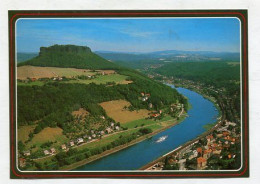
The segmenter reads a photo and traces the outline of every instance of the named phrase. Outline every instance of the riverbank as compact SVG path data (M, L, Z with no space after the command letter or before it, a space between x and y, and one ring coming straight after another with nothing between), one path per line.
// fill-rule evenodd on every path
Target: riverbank
M70 165L65 166L59 169L60 170L67 171L75 169L81 166L85 165L94 161L102 158L109 155L119 151L127 148L145 140L150 138L155 135L168 129L180 123L185 119L187 115L186 113L182 113L182 114L179 119L180 120L176 120L171 124L164 127L144 136L138 138L124 145L119 146L111 150L108 150L98 155L93 156L90 158L82 160L78 162L74 163ZM161 123L163 123L162 121Z
M219 113L219 119L221 116L221 120L215 124L214 123L213 127L207 130L196 138L181 145L177 148L160 157L149 163L141 167L139 170L146 170L149 168L150 168L159 162L164 161L165 158L179 151L180 151L193 144L197 141L213 132L215 130L223 123L225 119L225 115L222 112L215 100L211 98L206 95L201 93L201 91L185 86L177 86L180 87L184 87L188 89L190 89L196 92L213 103L216 108L218 109Z
M222 124L223 120L223 119L217 123L213 128L208 131L204 132L204 133L193 140L189 141L186 143L171 151L161 157L160 157L153 161L143 166L139 169L137 170L145 170L151 167L157 163L163 160L167 157L177 152L182 150L183 149L184 149L197 141L213 132L215 130Z

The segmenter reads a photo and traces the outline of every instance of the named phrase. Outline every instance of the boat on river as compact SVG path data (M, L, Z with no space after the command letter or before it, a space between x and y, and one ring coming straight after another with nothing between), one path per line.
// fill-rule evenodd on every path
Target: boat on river
M164 139L165 141L168 136L163 136L161 137L157 140L156 139L156 143L159 143L164 141Z

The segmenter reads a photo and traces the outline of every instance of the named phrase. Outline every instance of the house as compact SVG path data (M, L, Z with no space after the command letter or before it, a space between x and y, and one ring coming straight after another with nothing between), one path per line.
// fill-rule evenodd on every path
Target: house
M162 114L162 110L159 110L159 114Z
M118 126L116 126L115 129L118 130L121 128Z
M55 154L56 152L55 148L51 148L50 150L51 154Z
M112 132L112 129L108 127L105 131L106 131L107 135L108 134Z
M102 130L101 132L100 130L100 135L104 135L105 132Z
M141 94L141 96L144 96L145 95L142 91Z
M149 108L153 108L153 104L151 103L149 103L148 106Z
M153 114L152 113L151 117L156 118L161 115L157 113Z
M105 117L104 116L100 116L101 119L105 120Z
M212 153L215 155L220 155L221 153L221 149L219 150L214 150Z
M179 160L178 165L179 163L179 170L185 170L185 167L186 159L183 159Z
M210 142L213 138L213 135L209 135L205 138L207 138L207 142L210 143Z
M112 121L110 125L112 128L114 125L114 123Z
M61 149L64 150L68 149L67 148L65 144L63 144L62 146L61 144Z
M23 158L19 158L19 166L21 167L25 167L26 165L26 160Z
M80 144L84 142L83 138L78 138L77 140L77 144Z
M212 150L211 149L207 149L205 150L204 150L203 154L203 158L207 159L211 156L212 152Z
M47 150L44 150L44 155L49 155L51 153Z
M197 158L198 154L197 150L193 150L193 154L195 158L196 156Z
M197 159L197 169L200 170L205 168L207 163L207 160L205 158L201 157L200 157L198 158Z
M95 138L96 138L96 134L92 134L92 137Z
M224 135L222 134L218 134L216 135L218 139L219 138L220 138Z
M24 151L23 154L25 156L30 156L30 151L28 150L29 151Z
M236 123L226 121L226 126L234 126L232 127L236 126Z
M202 155L202 149L203 148L199 147L195 150L198 150L196 151Z
M88 139L89 140L93 139L89 136Z
M224 133L223 131L223 136L228 136L229 134L229 132L225 131Z
M148 97L144 96L146 97L142 97L142 101L147 101L148 99Z
M70 141L70 143L69 143L71 147L74 146L74 141Z

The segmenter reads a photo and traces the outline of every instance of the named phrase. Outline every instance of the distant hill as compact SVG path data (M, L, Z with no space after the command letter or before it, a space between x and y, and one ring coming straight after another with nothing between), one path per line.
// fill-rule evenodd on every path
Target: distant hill
M201 51L191 51L171 50L167 50L163 51L160 51L145 53L120 52L98 51L94 52L106 59L116 61L121 61L126 62L130 61L151 60L157 60L162 62L165 61L215 61L220 60L239 61L240 57L240 53L236 52L223 52Z
M19 63L25 61L26 61L35 57L38 56L38 53L32 53L18 52L17 55L17 62Z
M37 66L61 67L65 67L65 68L69 67L76 68L100 69L113 69L118 67L116 64L112 63L101 57L92 52L90 48L85 46L65 45L52 45L54 46L46 47L42 47L41 46L39 55L24 62L18 63L18 66L28 65Z

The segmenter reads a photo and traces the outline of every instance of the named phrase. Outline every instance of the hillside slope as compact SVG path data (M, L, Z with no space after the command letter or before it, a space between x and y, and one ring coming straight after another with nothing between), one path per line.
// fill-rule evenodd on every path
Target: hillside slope
M90 48L85 46L65 45L52 45L54 46L46 47L42 47L41 46L39 55L27 61L18 64L18 66L30 65L34 66L38 66L61 67L81 68L96 69L113 69L118 67L118 66L97 55L92 52Z

